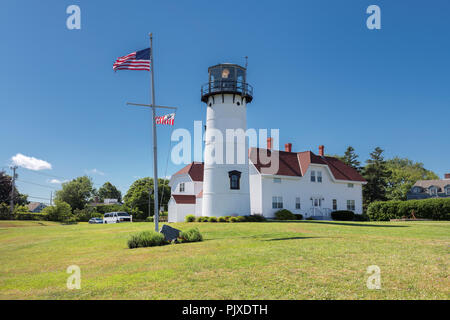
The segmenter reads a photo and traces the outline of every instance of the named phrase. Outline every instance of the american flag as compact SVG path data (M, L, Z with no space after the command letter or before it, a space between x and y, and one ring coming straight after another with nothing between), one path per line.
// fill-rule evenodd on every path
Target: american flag
M174 123L175 113L171 113L163 116L156 116L155 119L156 124L161 124L174 125Z
M141 70L150 71L150 48L134 52L122 57L119 57L115 62L113 66L113 71L120 70Z

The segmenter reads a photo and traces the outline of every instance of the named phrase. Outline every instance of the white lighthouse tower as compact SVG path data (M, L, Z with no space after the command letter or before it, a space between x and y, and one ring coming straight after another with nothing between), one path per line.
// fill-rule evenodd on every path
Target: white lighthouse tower
M207 105L206 119L203 196L202 205L202 216L250 215L249 175L248 154L248 143L246 138L242 139L242 133L246 131L246 112L247 104L253 100L253 89L246 81L246 68L233 64L219 64L209 68L209 82L202 86L202 100ZM234 131L238 137L229 135Z

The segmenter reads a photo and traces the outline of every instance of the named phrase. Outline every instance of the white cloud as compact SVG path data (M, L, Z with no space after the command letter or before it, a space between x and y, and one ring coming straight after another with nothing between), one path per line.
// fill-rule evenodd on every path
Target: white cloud
M86 170L86 173L95 174L103 176L105 175L105 173L95 168L94 169L88 170Z
M19 153L12 157L12 162L16 165L27 169L36 171L48 169L52 169L52 168L51 164L43 160L38 159L33 157L29 157L24 155L20 153Z
M52 179L50 180L46 181L52 184L61 184L69 181L67 180Z

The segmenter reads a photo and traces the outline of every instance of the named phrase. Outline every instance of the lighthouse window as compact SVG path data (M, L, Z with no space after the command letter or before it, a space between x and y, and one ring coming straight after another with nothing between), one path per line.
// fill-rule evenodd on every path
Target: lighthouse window
M230 189L237 190L241 189L240 188L240 180L241 172L235 170L229 172L230 184Z

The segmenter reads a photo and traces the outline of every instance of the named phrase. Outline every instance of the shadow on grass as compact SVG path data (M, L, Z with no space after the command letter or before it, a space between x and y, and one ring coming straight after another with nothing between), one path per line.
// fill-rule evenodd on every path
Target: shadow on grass
M355 223L341 222L334 221L314 220L268 220L267 222L289 223L313 223L320 224L341 225L348 226L361 227L359 226L366 227L378 227L393 228L404 227L408 227L410 226L400 225L386 225L366 224L360 223L355 221Z
M297 237L293 237L277 238L270 239L264 240L260 240L263 241L275 241L290 240L311 239L320 238L324 238L322 237L303 237L295 236Z

